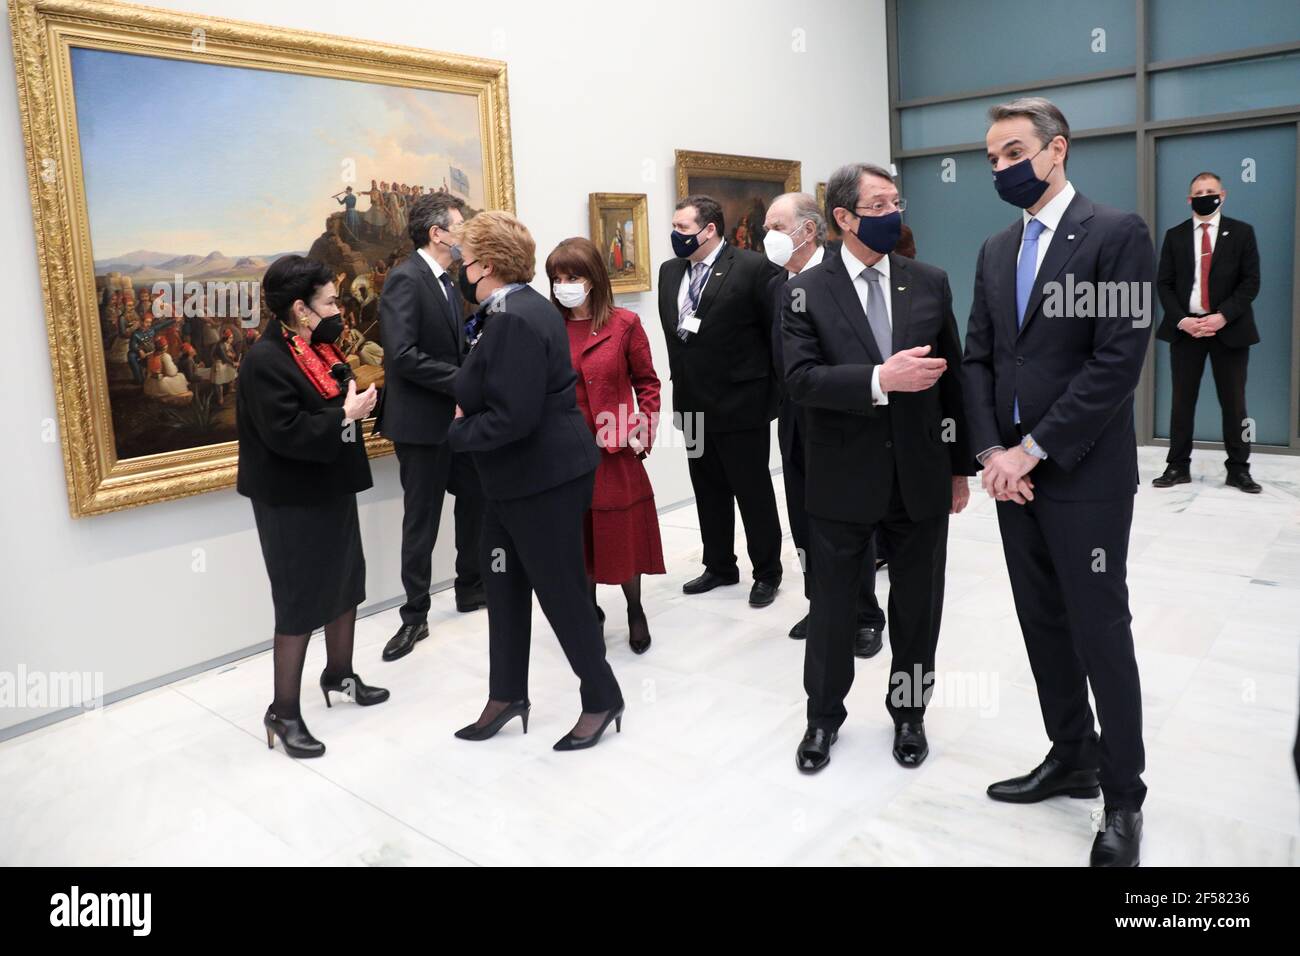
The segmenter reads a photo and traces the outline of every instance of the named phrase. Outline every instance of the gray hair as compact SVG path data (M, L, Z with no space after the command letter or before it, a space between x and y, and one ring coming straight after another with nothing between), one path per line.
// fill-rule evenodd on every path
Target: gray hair
M860 194L860 182L863 175L869 175L893 182L894 178L889 170L880 166L868 163L850 163L837 168L828 181L825 193L825 220L834 221L833 210L837 208L844 208L852 212L857 208Z
M773 203L788 198L792 201L793 211L799 225L806 221L812 222L814 226L814 240L817 245L823 244L827 237L827 227L826 220L813 195L802 192L781 194Z
M1009 102L995 105L988 110L988 117L991 123L1011 118L1022 117L1030 119L1042 146L1046 146L1055 137L1062 136L1067 144L1067 152L1064 165L1068 164L1068 149L1070 142L1070 129L1068 123L1061 110L1048 99L1041 97L1021 97Z
M435 226L448 231L451 227L450 211L454 209L459 210L464 218L467 206L460 198L448 193L431 193L422 195L412 204L408 216L408 229L411 240L417 249L427 246L430 241L429 230Z

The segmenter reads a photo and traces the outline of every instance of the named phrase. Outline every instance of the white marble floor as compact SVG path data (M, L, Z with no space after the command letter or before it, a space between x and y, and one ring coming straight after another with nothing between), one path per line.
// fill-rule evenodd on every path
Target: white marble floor
M793 548L787 536L787 584L769 609L749 609L744 585L688 599L679 585L697 572L700 548L693 506L662 516L668 575L647 580L645 599L655 644L643 658L627 649L620 591L601 588L611 660L628 699L624 730L587 752L555 753L550 748L577 716L577 686L540 612L535 615L530 733L521 736L518 722L486 744L457 741L451 731L476 716L486 694L486 614L458 615L449 592L434 596L430 638L405 660L385 665L378 654L398 622L395 609L359 622L356 664L366 680L392 688L392 701L365 711L348 702L328 710L313 685L325 658L320 638L313 640L305 673L304 716L329 753L302 763L267 749L261 723L271 685L271 655L259 655L0 744L0 864L909 864L1080 865L1086 863L1094 801L1056 800L1028 808L994 804L983 793L988 782L1032 768L1047 748L1012 603L991 502L979 495L952 525L938 687L926 721L932 753L921 769L905 771L890 759L891 726L882 708L888 654L859 663L846 724L826 772L803 778L792 757L803 727L802 646L785 635L805 609ZM1300 798L1291 759L1300 681L1300 459L1258 455L1253 469L1265 492L1254 498L1224 487L1211 453L1198 453L1193 484L1158 493L1145 484L1160 469L1161 450L1142 449L1143 478L1132 542L1130 582L1144 692L1148 755L1144 864L1300 864Z

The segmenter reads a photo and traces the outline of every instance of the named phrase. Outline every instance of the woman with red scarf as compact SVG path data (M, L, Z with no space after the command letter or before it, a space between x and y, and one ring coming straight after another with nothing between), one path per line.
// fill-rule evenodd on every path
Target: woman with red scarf
M296 255L278 258L265 273L262 289L273 318L242 361L237 399L238 492L250 498L270 584L275 612L274 661L274 699L264 718L269 748L277 735L289 755L300 758L321 756L326 747L308 731L300 711L299 694L308 641L312 632L323 625L328 660L319 682L328 706L331 692L344 693L362 707L388 700L389 691L364 684L352 665L356 608L364 598L365 571L355 494L373 485L361 426L377 401L374 385L359 394L349 366L334 344L343 329L332 272L323 263Z

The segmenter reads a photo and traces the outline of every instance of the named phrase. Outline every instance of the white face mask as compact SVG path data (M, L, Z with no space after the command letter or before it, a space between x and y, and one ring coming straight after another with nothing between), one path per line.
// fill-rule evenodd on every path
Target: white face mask
M584 283L580 282L574 283L565 283L555 282L552 287L556 299L563 307L572 309L582 305L588 296Z
M784 267L798 249L808 241L806 239L796 247L790 235L776 230L769 230L764 237L764 247L767 256L772 263L779 267ZM802 224L798 228L802 228Z

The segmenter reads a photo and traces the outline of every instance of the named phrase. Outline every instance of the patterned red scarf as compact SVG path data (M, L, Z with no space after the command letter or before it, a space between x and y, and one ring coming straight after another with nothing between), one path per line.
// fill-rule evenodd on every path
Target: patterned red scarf
M300 336L281 325L281 333L300 369L312 383L322 397L327 399L337 397L343 390L330 373L330 367L334 364L345 363L343 356L332 343L313 345L306 342Z

